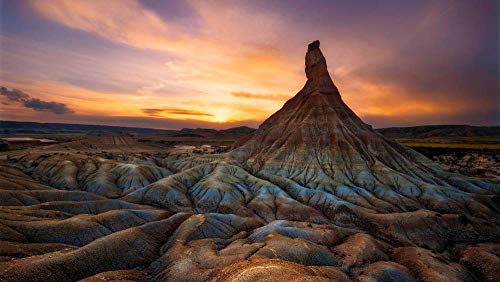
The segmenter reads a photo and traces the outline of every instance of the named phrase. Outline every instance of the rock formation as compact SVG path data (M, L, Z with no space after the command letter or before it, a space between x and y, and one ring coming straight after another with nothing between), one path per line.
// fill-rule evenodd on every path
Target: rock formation
M133 160L128 163L70 154L43 157L37 152L8 157L0 175L0 281L74 280L95 281L125 280L136 281L284 281L495 281L499 266L500 221L498 217L500 186L494 183L447 172L424 156L382 136L361 120L344 103L328 72L319 41L309 44L305 65L307 81L303 89L261 125L257 131L237 144L236 148L228 153L190 157L172 155L152 164Z

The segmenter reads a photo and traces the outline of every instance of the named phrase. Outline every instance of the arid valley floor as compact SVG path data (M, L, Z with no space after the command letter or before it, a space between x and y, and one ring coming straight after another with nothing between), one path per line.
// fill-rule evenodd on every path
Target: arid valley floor
M362 121L343 101L328 72L325 59L317 41L309 45L305 62L306 84L300 92L269 118L254 132L247 132L233 144L234 137L204 140L200 143L188 135L162 142L160 137L123 134L92 134L51 145L0 152L0 281L359 281L500 281L500 194L498 149L452 152L448 149L418 148L419 153L383 135Z

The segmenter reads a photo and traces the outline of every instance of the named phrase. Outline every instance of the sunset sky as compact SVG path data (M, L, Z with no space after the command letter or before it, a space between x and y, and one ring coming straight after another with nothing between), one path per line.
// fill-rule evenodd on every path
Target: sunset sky
M0 120L8 120L115 125L175 129L186 127L225 128L242 125L256 127L286 101L298 92L305 82L304 58L308 42L319 39L333 79L346 103L366 122L376 127L447 124L500 125L499 81L499 8L495 1L188 1L93 1L89 0L1 1L0 51Z

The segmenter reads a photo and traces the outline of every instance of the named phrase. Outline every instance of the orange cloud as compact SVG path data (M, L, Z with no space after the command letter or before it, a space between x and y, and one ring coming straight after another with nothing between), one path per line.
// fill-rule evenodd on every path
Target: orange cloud
M160 17L154 12L135 0L115 1L51 0L31 2L33 9L46 18L65 26L94 34L111 41L137 48L167 51L163 70L155 68L156 73L149 71L142 71L141 76L145 74L155 76L146 78L143 86L123 94L130 95L134 91L140 93L142 97L125 97L121 95L120 101L107 103L106 108L123 113L146 114L139 109L151 109L148 105L138 108L146 101L155 105L155 109L174 107L183 107L184 97L196 98L194 103L189 104L190 110L212 114L194 117L212 121L252 119L256 118L256 108L266 109L266 115L277 109L286 97L273 96L269 99L259 99L266 103L255 107L250 113L244 113L229 106L213 106L214 102L224 102L229 105L234 104L241 105L241 97L227 93L241 93L240 89L244 89L248 93L286 93L299 87L300 64L292 64L282 52L265 43L276 40L275 35L283 32L285 28L277 15L269 13L249 14L247 8L236 4L230 7L216 3L205 3L198 1L187 2L201 23L199 32L195 36L183 31L181 27ZM165 92L172 88L181 89L188 94L162 98L161 92ZM208 96L210 101L209 105L200 106ZM162 112L162 115L171 115L174 113ZM78 90L72 96L80 96ZM248 38L252 38L252 42L247 44ZM103 97L113 97L110 95L99 95ZM136 106L135 110L131 110L131 105ZM248 26L249 21L256 23ZM156 75L162 71L162 77ZM96 100L101 98L92 96Z
M50 0L46 1L31 1L32 7L41 15L50 20L72 28L96 34L106 39L139 48L144 49L175 50L179 50L186 46L185 42L191 40L171 26L166 23L157 15L152 11L146 8L139 2L135 0L88 1L84 0L74 0L70 1L60 0Z
M431 28L447 26L440 22L434 23L437 13L431 11L430 16L418 17L417 27L409 26L404 36L382 37L367 26L359 27L348 25L348 28L313 25L308 21L294 21L284 13L254 7L243 2L193 1L184 2L190 12L184 18L194 23L189 30L136 0L124 0L116 1L58 0L32 1L30 6L42 17L66 27L87 32L109 41L122 45L119 51L112 50L97 54L84 54L77 52L63 52L48 43L45 49L39 49L41 42L28 46L23 42L25 49L12 55L2 50L2 58L15 66L47 66L45 75L30 77L26 74L9 73L9 81L12 86L70 106L85 115L95 115L175 118L182 120L190 119L212 123L262 120L280 108L284 101L299 91L305 81L303 66L306 39L321 39L323 49L335 81L348 105L362 117L388 117L417 120L426 117L452 116L462 112L481 111L484 106L475 99L449 99L459 93L447 85L438 90L444 79L417 81L421 77L436 78L440 74L444 77L451 72L446 68L431 69L423 58L433 54L434 44L422 56L422 42L438 42L438 40L422 40L414 36L424 34L426 39L434 39L453 32L434 32ZM454 78L452 82L461 88L460 80ZM451 93L446 98L439 98L444 91ZM142 52L133 51L126 47L139 48ZM452 72L456 68L446 62ZM13 45L2 38L4 45ZM418 72L418 76L404 75ZM71 65L66 61L75 58ZM475 78L462 81L479 81ZM426 66L421 68L414 61ZM418 89L414 86L429 85ZM489 89L476 91L487 93ZM55 81L46 81L48 76ZM26 80L19 83L19 77Z
M162 113L177 115L199 116L213 116L213 114L195 111L183 109L173 108L145 108L147 109L142 109L143 112L149 115L154 116L161 116Z
M260 94L244 92L231 92L230 94L235 97L251 99L266 100L279 101L283 101L283 102L291 98L290 96L277 94Z

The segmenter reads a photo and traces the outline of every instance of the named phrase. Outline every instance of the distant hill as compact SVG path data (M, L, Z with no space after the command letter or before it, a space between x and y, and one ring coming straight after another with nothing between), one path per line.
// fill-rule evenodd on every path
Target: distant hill
M228 129L218 130L206 128L198 128L194 129L186 128L181 129L179 132L174 134L174 136L185 137L239 137L247 135L253 133L256 129L244 126L230 128Z
M245 126L243 126L219 130L207 128L184 128L180 130L167 130L148 128L126 127L98 125L76 124L52 123L23 122L11 121L0 121L0 134L50 134L59 133L92 134L97 135L111 133L148 134L163 134L178 137L198 137L202 138L213 137L241 137L253 133L256 129ZM459 125L424 125L426 126L404 127L394 127L377 129L375 130L387 137L395 139L415 139L445 137L470 137L493 136L500 136L500 126L481 126Z
M66 133L84 133L82 134L115 133L120 132L134 134L172 134L178 131L173 130L166 130L147 128L126 127L98 125L78 124L50 123L27 122L9 121L0 121L0 134L43 134Z
M252 133L256 131L256 129L244 126L239 126L241 127L236 127L223 130L218 131L223 134L234 135L247 135Z
M0 121L0 134L58 134L62 133L85 134L98 135L102 134L117 133L142 134L164 134L176 137L198 137L202 138L207 137L237 137L253 133L255 129L244 126L220 130L205 128L197 128L193 129L189 128L184 128L180 130L167 130L148 128L127 127L98 125L78 124L50 123L27 122L9 121Z
M179 131L179 132L175 134L175 136L186 137L207 137L216 135L219 131L214 129L204 128L193 128L195 129L189 128L184 128Z
M470 137L493 136L500 136L500 126L481 126L459 125L425 125L427 126L403 127L394 127L377 129L375 130L387 137L395 139L410 138L418 139L421 138L453 137Z

